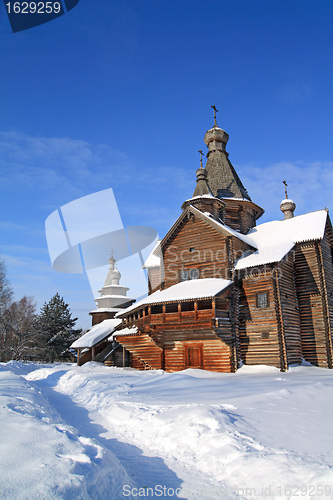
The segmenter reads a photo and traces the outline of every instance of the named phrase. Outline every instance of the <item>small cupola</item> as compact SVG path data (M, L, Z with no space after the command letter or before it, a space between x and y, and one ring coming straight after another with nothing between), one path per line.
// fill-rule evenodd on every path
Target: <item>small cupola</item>
M181 209L185 209L189 205L191 205L201 211L201 212L210 214L214 219L218 220L222 219L223 210L226 204L221 200L213 196L208 184L207 177L207 170L203 167L202 160L203 151L199 149L200 157L200 168L196 170L197 182L196 187L192 198L184 202Z
M196 187L194 193L193 192L193 197L202 196L206 195L213 196L209 187L207 180L207 171L204 167L203 169L202 157L203 153L202 150L199 150L200 156L200 168L196 171L197 181Z
M204 141L208 148L208 157L210 152L218 150L222 151L226 151L226 145L229 139L229 135L222 129L217 125L216 116L217 111L216 106L211 106L214 111L214 126L206 132L204 137Z
M296 205L293 200L292 200L288 198L287 187L288 185L284 179L283 183L285 186L285 199L281 202L280 206L280 210L283 212L285 220L290 219L294 217L294 212L296 208Z

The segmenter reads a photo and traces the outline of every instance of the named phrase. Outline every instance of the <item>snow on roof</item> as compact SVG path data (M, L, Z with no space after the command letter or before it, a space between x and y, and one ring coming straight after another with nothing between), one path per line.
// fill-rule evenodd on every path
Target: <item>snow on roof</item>
M122 323L120 319L107 319L100 323L93 326L89 331L74 342L71 346L71 348L93 347L95 345L113 332L118 325Z
M216 198L216 197L211 194L206 193L208 194L198 195L193 197L184 201L186 202L184 203L189 202L192 200L195 200L201 198ZM217 198L218 199L220 200L221 199Z
M260 225L252 229L246 236L258 250L251 254L240 258L237 262L235 268L237 270L248 268L281 261L286 254L292 249L295 244L307 241L323 239L327 216L326 210L318 211L298 216L285 220L268 222Z
M115 308L100 308L90 311L89 314L95 313L106 312L117 312L122 309L119 307Z
M138 327L134 326L129 328L127 327L120 330L118 330L111 335L108 340L112 341L113 340L115 336L122 335L126 336L129 335L134 335L138 333Z
M280 205L282 205L286 203L292 203L296 204L295 203L292 199L288 198L284 199L283 199Z
M161 258L159 257L163 255L162 254L160 247L161 240L157 240L155 245L152 251L146 260L143 266L143 269L156 267L160 267L161 263Z
M255 248L257 248L252 239L248 237L248 233L247 235L242 234L231 228L222 222L218 221L212 217L214 216L208 212L202 212L194 207L192 206L191 205L191 210L198 213L199 216L203 216L218 227L223 229L224 231L233 236L237 238L251 246Z
M150 304L154 304L177 301L181 301L213 297L233 283L232 281L216 278L210 278L208 279L201 279L184 281L176 284L164 290L159 290L138 302L118 313L117 316L120 316L137 308Z

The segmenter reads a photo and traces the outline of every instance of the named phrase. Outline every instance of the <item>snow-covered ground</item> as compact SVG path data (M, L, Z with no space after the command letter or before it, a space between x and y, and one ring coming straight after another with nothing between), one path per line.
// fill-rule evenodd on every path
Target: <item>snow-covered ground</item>
M333 371L309 366L293 367L286 373L265 366L243 367L234 375L192 370L171 374L160 371L141 372L130 369L109 368L95 363L88 363L81 367L69 364L40 365L11 362L0 366L0 499L72 499L173 498L204 500L209 499L333 499Z

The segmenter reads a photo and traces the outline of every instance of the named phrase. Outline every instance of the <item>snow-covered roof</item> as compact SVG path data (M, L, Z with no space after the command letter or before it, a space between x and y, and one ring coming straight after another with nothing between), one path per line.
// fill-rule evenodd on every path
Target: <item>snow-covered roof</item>
M89 314L105 312L117 312L121 310L121 308L119 307L117 308L100 308L90 311Z
M223 221L218 221L208 212L202 212L194 207L192 206L191 205L191 209L193 213L198 213L196 214L200 217L201 216L207 219L212 224L221 229L226 233L237 238L251 246L255 248L257 248L252 239L248 238L249 233L245 235L231 228L227 225L222 222Z
M115 336L121 335L125 336L134 335L138 333L138 327L134 326L129 328L128 327L118 330L111 335L108 340L112 341L113 340Z
M153 268L156 267L160 267L161 263L161 258L162 254L160 246L161 240L157 240L155 245L152 251L146 260L143 266L143 269Z
M207 279L201 279L184 281L176 284L164 290L159 290L138 302L118 313L117 316L122 316L122 315L140 307L150 304L155 304L178 301L182 301L207 298L213 297L225 289L232 284L232 281L218 278L211 278Z
M220 199L215 197L211 194L207 194L209 193L201 195L195 196L193 196L193 197L186 200L185 199L185 203L187 202L191 202L189 201L194 200L202 198L215 198L219 200L220 202Z
M107 319L100 323L93 326L89 331L74 342L71 346L71 348L93 347L95 345L113 332L118 325L122 323L120 319Z
M252 246L256 247L258 250L251 254L240 258L237 262L235 268L237 270L248 268L281 261L286 254L293 248L296 243L322 239L324 234L327 217L327 210L318 211L298 216L285 220L268 222L260 225L252 229L246 236L248 241L252 242Z

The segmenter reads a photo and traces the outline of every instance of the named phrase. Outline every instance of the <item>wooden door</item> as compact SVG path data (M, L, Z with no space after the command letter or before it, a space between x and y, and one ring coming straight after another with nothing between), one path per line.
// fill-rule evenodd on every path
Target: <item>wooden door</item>
M190 368L202 368L202 347L200 346L188 346L187 349L187 367Z

